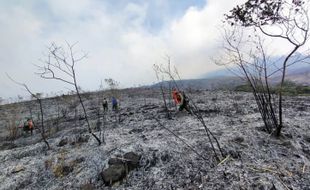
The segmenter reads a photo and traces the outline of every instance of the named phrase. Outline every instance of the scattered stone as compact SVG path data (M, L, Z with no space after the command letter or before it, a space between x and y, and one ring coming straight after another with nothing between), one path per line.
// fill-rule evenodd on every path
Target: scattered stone
M124 157L125 160L127 165L128 165L128 169L131 170L135 169L135 168L139 167L139 163L141 156L133 152L129 152L125 154Z
M64 146L68 144L68 139L66 138L63 139L62 138L58 144L58 147L60 147Z
M126 169L124 165L111 165L110 167L101 172L101 176L105 184L110 186L114 184L115 182L120 181L126 176Z
M80 186L80 190L94 190L95 188L95 186L94 185L90 183L85 183L87 184L84 184Z
M112 185L115 183L119 182L126 176L128 172L138 167L139 167L139 163L141 156L133 152L128 152L121 157L121 156L114 158L110 158L108 162L109 166L110 167L101 172L101 176L103 180L106 185Z
M118 159L120 158L111 158L108 160L108 164L111 165L121 165L125 163L124 160Z
M63 175L65 176L72 172L73 171L73 167L71 166L66 165L64 166L63 167Z
M136 129L131 129L133 130L129 131L129 134L135 133L139 133L143 132L143 129L139 128L134 128Z
M85 161L85 158L84 157L80 157L74 160L76 164L77 163L81 163Z
M84 143L88 142L88 141L90 137L89 135L84 135L86 136L83 135L79 135L76 140L76 143Z
M18 165L14 167L12 171L12 173L18 173L25 170L25 167L20 165Z
M240 136L236 136L238 137L233 138L233 141L238 143L242 143L244 141L244 137Z

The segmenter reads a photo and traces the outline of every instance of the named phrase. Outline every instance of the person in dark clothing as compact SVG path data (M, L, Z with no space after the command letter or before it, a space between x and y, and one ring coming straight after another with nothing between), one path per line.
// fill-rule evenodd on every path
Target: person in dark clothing
M32 136L33 134L33 130L34 126L33 122L31 118L28 118L26 122L25 122L23 127L24 131L28 132L29 130Z
M112 109L113 111L117 111L118 109L118 103L116 98L114 97L112 97Z
M191 113L191 110L189 108L189 100L186 96L184 92L182 92L181 97L182 97L181 99L181 103L179 107L179 111L183 111L184 108L188 113L192 114Z
M102 104L104 111L104 112L108 111L108 103L105 97Z

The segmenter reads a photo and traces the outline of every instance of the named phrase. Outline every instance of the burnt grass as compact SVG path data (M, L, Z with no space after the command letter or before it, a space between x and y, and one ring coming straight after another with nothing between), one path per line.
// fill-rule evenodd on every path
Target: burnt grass
M172 119L167 119L159 91L148 89L128 89L120 91L120 109L118 113L113 112L109 103L109 110L105 115L99 101L100 93L88 93L83 95L93 131L106 142L99 146L95 139L88 133L85 118L76 96L66 96L44 99L43 104L46 133L51 149L47 149L40 135L38 119L39 108L35 101L24 102L0 106L0 189L150 189L285 189L310 189L310 97L303 96L285 97L284 102L284 126L281 138L276 138L265 132L261 118L251 93L216 91L208 91L196 90L188 94L198 106L208 127L218 139L225 154L220 163L215 161L212 150L203 127L195 117L184 112L177 111L171 101L168 102L172 115ZM128 152L133 152L141 156L139 167L129 172L123 180L108 187L102 180L100 173L107 168L109 159L118 157ZM34 118L36 126L33 137L17 128L16 139L9 138L8 121L20 122L30 115L29 107ZM158 124L155 118L193 147L200 154L204 156L206 160L201 158L177 138Z

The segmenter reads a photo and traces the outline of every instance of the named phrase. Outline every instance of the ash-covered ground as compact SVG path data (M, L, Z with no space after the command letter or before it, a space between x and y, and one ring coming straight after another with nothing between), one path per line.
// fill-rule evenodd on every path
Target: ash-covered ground
M51 149L47 150L46 146L41 138L38 119L38 106L34 101L0 106L0 189L103 189L201 189L304 189L310 189L310 97L285 97L284 104L284 121L285 125L281 138L276 138L265 132L261 118L252 95L248 93L200 91L195 91L188 94L200 109L208 128L212 131L217 138L225 154L220 163L215 161L213 152L203 127L195 117L185 112L176 111L175 106L169 102L172 113L172 120L166 119L162 100L159 91L144 89L133 89L120 91L120 111L116 113L110 110L104 114L100 102L100 93L85 94L83 97L93 130L105 143L99 146L97 142L88 132L82 109L75 96L65 96L56 98L44 99L43 105L46 133ZM112 158L119 158L129 152L133 152L141 156L138 167L130 171L126 171L124 179L111 185L104 183L101 172L109 167L108 161ZM35 119L36 129L33 136L26 134L19 128L16 134L17 140L8 139L9 133L8 124L13 121L23 121L31 114ZM167 128L176 134L196 150L204 159L166 129L160 126L156 118Z

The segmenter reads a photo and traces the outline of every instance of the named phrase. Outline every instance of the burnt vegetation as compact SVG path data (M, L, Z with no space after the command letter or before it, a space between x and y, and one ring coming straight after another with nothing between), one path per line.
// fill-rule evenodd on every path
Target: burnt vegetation
M257 0L248 0L245 4L236 7L231 10L229 14L225 15L225 21L229 26L223 30L223 56L216 61L217 64L227 66L235 65L237 69L230 69L237 75L246 80L253 93L267 131L279 137L282 129L284 125L283 120L283 94L285 90L285 77L289 66L303 62L309 62L309 51L302 52L303 56L298 56L298 51L305 45L309 38L309 28L308 5L309 1L289 1L281 0L273 1L265 0L261 1ZM271 57L265 44L268 39L279 39L285 42L291 48L283 58L279 67L269 58ZM270 82L270 78L274 75L280 73L281 79L276 91L277 95L274 94Z
M286 80L287 69L292 65L309 61L309 51L303 52L303 56L298 56L297 52L304 46L309 37L309 22L307 9L308 1L260 0L248 0L245 4L237 6L224 16L225 21L222 33L223 41L222 52L213 60L216 64L224 66L247 83L232 90L211 90L188 88L184 87L179 72L173 65L170 57L166 56L163 64L155 64L153 68L158 83L152 86L136 88L121 89L119 82L111 78L104 79L107 89L101 84L97 92L84 92L79 86L76 64L86 60L87 54L75 51L76 45L67 43L63 46L52 43L48 48L36 74L47 81L55 80L67 85L73 89L70 93L44 99L41 94L31 91L27 84L16 81L8 76L13 82L28 92L32 100L0 106L0 169L1 189L165 189L308 189L310 185L310 139L309 130L310 106L309 87L295 84ZM265 43L268 38L285 40L292 49L276 64L272 60ZM34 123L34 134L24 133L21 129L25 117L31 118ZM180 106L174 99L174 91L180 92L182 102ZM282 80L277 84L271 84L271 77L278 74ZM280 33L272 33L267 27L281 27ZM118 103L112 106L112 100Z

